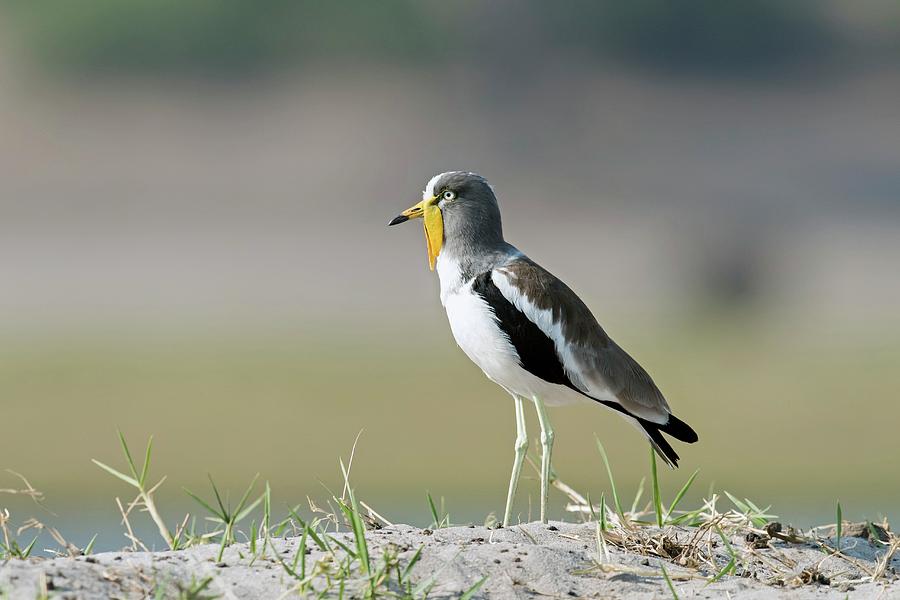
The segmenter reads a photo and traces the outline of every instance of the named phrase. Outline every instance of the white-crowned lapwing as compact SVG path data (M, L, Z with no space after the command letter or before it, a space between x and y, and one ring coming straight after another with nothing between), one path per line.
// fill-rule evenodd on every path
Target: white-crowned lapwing
M456 171L438 174L428 182L421 201L389 222L389 226L423 217L429 265L440 277L440 299L446 310L453 336L466 355L514 398L517 429L515 456L503 520L507 527L527 444L523 400L533 401L541 428L541 521L546 523L550 464L554 435L545 406L592 400L618 412L646 435L658 455L673 468L680 458L662 433L691 444L699 438L692 428L672 414L669 405L647 372L609 337L588 308L568 286L503 239L499 207L492 188L484 178L474 173Z

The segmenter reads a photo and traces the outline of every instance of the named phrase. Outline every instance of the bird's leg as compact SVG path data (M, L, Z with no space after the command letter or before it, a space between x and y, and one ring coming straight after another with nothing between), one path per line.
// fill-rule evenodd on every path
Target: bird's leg
M522 398L512 393L515 405L516 429L517 431L514 448L515 454L504 515L503 520L503 527L507 527L510 522L512 507L521 470L528 446L528 440L527 436L523 402Z
M535 396L534 401L541 430L541 437L540 437L542 449L541 472L541 493L540 514L541 522L545 524L548 522L547 515L547 506L549 493L550 473L551 458L554 439L554 433L544 403L539 397Z

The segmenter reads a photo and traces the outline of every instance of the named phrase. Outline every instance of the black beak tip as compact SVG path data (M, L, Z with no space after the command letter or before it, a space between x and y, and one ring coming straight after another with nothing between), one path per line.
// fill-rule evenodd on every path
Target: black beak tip
M402 215L398 215L398 216L392 219L388 224L388 226L391 226L399 224L407 221L410 219L406 216Z

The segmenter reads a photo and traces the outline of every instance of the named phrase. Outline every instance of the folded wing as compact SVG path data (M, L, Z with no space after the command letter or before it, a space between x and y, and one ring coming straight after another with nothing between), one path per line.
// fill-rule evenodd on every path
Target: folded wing
M632 418L644 431L659 454L673 467L677 464L678 456L660 433L665 432L680 440L691 443L697 440L696 434L689 426L672 415L669 405L647 372L607 335L588 308L568 286L528 258L521 256L475 280L474 290L482 295L494 311L500 324L519 354L522 367L546 381L567 386Z

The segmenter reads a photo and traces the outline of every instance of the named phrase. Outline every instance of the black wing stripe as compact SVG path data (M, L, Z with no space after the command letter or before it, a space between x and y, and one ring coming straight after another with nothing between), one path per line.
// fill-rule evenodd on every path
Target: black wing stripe
M520 366L532 374L547 382L565 386L593 400L636 420L646 431L660 453L668 462L677 464L678 456L659 432L664 432L682 441L692 443L697 441L697 435L687 424L670 414L667 424L653 423L630 413L618 403L595 398L576 387L566 373L552 340L521 311L506 298L492 280L491 271L479 275L474 281L472 289L490 306L497 318L499 327L508 337L519 356Z
M483 298L494 312L501 330L507 335L518 354L520 365L527 371L545 381L570 387L576 389L566 374L555 348L554 342L506 298L492 280L492 272L489 271L478 276L473 283L473 291Z
M663 437L657 425L644 421L640 423L648 436L653 447L656 452L670 467L674 468L678 467L679 456L672 447L670 443Z

